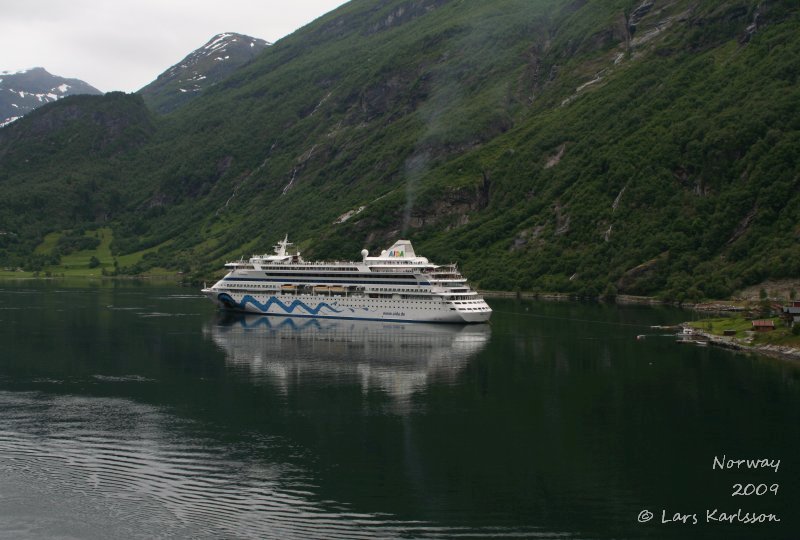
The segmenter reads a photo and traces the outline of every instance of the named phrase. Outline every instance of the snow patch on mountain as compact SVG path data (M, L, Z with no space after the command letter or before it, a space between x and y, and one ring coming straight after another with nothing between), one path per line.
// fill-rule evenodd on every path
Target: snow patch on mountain
M0 128L2 128L12 123L22 117L20 116L15 116L7 118L4 121L0 122Z
M208 43L202 48L205 50L214 50L218 48L223 47L227 45L227 38L233 35L228 33L223 33L216 36ZM236 40L235 38L230 41L235 42Z

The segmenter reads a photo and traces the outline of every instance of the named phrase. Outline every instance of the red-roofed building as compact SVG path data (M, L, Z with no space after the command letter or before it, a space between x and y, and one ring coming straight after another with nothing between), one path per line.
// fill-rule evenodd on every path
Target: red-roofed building
M773 320L769 319L763 320L752 320L752 328L757 331L770 331L775 329L775 325Z

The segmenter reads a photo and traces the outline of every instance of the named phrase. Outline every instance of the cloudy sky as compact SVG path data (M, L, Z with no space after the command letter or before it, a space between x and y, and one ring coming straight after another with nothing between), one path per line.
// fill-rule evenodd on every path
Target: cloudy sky
M345 0L84 0L3 1L0 13L0 71L13 71L35 67L43 67L55 75L81 79L105 92L114 90L135 91L152 81L161 73L207 42L213 35L224 32L236 32L274 42L342 4Z

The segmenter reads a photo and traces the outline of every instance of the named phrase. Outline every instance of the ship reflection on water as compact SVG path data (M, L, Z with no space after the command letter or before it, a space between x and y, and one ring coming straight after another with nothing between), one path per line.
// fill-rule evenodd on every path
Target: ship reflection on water
M452 384L465 365L485 347L490 338L489 325L454 325L282 317L242 314L220 313L215 324L207 326L204 332L225 352L228 365L253 379L267 381L285 394L297 383L322 383L329 385L360 383L362 392L379 389L391 396L399 404L407 402L410 397L433 382Z

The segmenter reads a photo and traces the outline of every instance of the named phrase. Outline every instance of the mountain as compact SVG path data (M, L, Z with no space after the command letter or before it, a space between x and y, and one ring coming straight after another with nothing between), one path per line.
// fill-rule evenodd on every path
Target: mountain
M20 118L32 110L38 107L69 95L82 94L98 95L103 93L82 80L74 79L68 79L50 74L44 68L39 67L17 72L0 71L0 128Z
M202 278L219 271L222 260L264 251L287 231L309 257L352 258L363 248L383 249L399 236L411 238L417 251L440 263L454 261L483 288L532 291L561 291L590 296L619 293L656 295L675 300L723 297L766 280L800 276L800 7L793 1L725 0L608 0L504 0L461 2L454 0L353 0L277 43L169 115L150 117L140 96L114 96L49 105L0 131L0 246L0 266L48 267L43 256L58 257L48 242L102 227L113 232L111 248L119 272L135 273L154 267L177 269ZM80 119L103 117L119 106L127 110L124 125L95 123L88 137L83 124L66 122L68 106L81 109ZM49 144L59 146L59 155L38 160Z
M260 54L270 43L263 40L235 33L223 33L215 36L202 47L192 52L181 61L160 75L156 80L139 90L148 105L159 113L167 113L185 104L199 95L202 91L226 78L239 68Z

